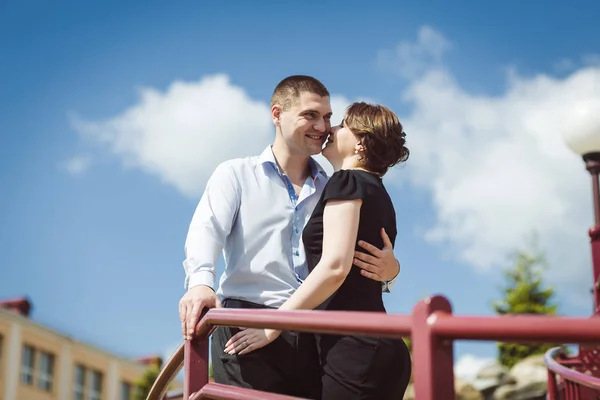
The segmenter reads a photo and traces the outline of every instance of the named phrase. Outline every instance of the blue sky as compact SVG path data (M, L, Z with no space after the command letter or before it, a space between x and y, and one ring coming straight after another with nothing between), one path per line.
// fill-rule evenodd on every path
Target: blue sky
M178 299L183 295L183 244L190 219L208 174L219 161L235 156L255 155L271 141L273 132L264 115L273 86L285 76L298 73L315 75L329 87L336 111L358 97L388 104L403 120L412 159L386 179L397 209L399 233L395 249L403 271L393 292L384 298L389 312L406 313L426 294L443 293L450 298L457 314L492 315L491 302L501 296L501 266L508 265L504 255L521 244L528 233L537 231L550 260L549 281L557 286L561 314L589 315L592 297L587 296L591 276L586 231L592 220L588 181L583 165L562 143L561 132L570 128L575 109L600 97L598 2L505 1L501 3L389 2L328 1L262 4L238 1L203 4L199 2L105 2L99 3L27 1L0 5L1 124L4 133L0 139L0 215L3 227L0 231L0 298L27 295L34 304L33 319L73 336L128 357L167 352L179 342ZM494 356L494 344L459 343L456 355Z

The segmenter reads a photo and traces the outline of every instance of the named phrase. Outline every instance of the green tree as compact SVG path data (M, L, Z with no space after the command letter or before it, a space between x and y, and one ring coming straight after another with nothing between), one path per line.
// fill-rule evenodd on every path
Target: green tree
M133 400L145 400L148 394L160 372L160 364L156 362L151 364L145 371L141 378L136 382L133 395Z
M544 254L537 248L537 241L534 241L532 248L528 250L519 250L513 256L514 266L505 272L506 285L503 290L504 294L504 299L493 303L494 311L501 315L520 314L555 315L558 307L553 301L554 289L543 284L543 270L548 266ZM529 343L525 344L499 342L498 347L498 361L509 368L529 355L542 354L552 347L556 347L556 344Z

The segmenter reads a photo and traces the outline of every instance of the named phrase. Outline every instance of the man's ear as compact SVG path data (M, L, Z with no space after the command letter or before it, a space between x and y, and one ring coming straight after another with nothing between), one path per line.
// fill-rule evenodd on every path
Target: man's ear
M276 127L280 125L281 110L281 108L279 105L275 104L271 109L271 113L272 121Z

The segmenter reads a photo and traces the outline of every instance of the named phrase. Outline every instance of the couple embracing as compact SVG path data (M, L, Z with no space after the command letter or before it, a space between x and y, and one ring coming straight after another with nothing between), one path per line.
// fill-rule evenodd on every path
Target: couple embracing
M340 124L333 126L329 92L319 80L309 76L295 75L283 79L274 90L271 101L271 118L275 128L275 140L259 156L229 160L220 164L212 174L192 218L185 244L186 292L178 305L184 338L190 340L203 308L273 308L281 310L305 310L309 309L384 312L383 293L391 290L400 267L392 252L397 232L395 209L381 178L391 166L408 160L409 151L405 146L405 133L396 115L386 107L358 102L349 106ZM359 399L402 399L411 375L411 361L407 347L401 339L316 334L260 329L220 327L213 332L211 352L215 382L312 399L334 400ZM312 156L321 153L333 166L334 172L330 178ZM226 266L215 293L216 263L222 251Z

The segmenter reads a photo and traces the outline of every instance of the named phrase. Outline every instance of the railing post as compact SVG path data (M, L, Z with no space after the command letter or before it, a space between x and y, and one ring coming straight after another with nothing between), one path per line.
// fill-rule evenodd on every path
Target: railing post
M209 362L208 342L209 344L208 336L200 339L186 340L184 346L184 400L188 399L190 395L200 391L208 382Z
M558 400L558 388L555 375L552 371L548 370L547 372L548 380L548 400Z
M443 400L454 398L453 349L453 341L436 337L432 328L435 323L435 312L452 313L451 305L444 296L432 296L418 303L413 310L413 326L411 337L413 350L412 359L413 363L415 398L421 400Z

